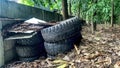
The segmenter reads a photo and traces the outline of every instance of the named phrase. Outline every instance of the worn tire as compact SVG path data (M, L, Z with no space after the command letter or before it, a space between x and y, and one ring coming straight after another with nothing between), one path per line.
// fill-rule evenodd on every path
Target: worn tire
M40 54L39 55L40 52L38 46L25 46L21 45L23 46L20 45L18 46L16 46L16 50L19 57L30 57L39 56Z
M72 49L74 44L79 44L82 38L82 36L80 32L77 32L75 36L71 37L68 39L57 42L52 43L46 42L44 42L44 45L47 52L48 56L52 56L52 57L58 54L59 53L64 53L71 50Z
M81 26L81 22L77 17L73 17L73 18L68 19L64 21L62 21L58 24L44 29L42 30L41 31L43 37L46 42L55 42L69 38L73 36L75 36L76 32L78 32L82 29Z
M70 42L74 44L78 41L81 41L82 37L81 33L80 32L76 32L75 35L67 39L71 41Z
M69 42L71 41L65 40L64 41L56 42L57 43L52 43L44 42L44 44L46 51L48 55L55 56L60 53L64 53L70 51L73 47L73 43Z
M35 35L31 38L21 39L16 40L16 43L22 45L33 45L41 43L44 41L42 36L41 33L39 33Z
M40 58L37 56L35 57L19 57L19 60L23 62L30 62L35 60Z

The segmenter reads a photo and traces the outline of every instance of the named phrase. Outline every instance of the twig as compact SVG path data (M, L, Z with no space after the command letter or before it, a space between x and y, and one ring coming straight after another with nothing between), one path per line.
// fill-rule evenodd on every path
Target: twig
M74 45L74 47L78 55L80 54L80 53L76 45Z

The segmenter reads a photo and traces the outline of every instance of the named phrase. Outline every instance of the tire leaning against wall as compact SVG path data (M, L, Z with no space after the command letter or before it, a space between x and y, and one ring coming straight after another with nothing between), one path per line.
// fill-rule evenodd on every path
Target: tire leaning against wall
M82 29L81 26L80 20L76 17L72 17L74 18L71 18L67 20L63 21L56 25L46 28L42 30L41 31L43 37L46 42L55 42L66 39L75 35L75 33L81 30Z

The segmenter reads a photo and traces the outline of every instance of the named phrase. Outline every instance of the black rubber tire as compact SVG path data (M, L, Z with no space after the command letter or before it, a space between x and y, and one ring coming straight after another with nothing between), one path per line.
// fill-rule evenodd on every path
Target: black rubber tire
M23 62L31 62L40 58L37 56L35 57L19 57L19 60Z
M74 35L82 29L81 26L81 22L77 17L73 17L73 18L68 19L59 23L59 24L46 28L41 30L42 35L43 37L46 42L55 42L69 38L73 36L76 36Z
M42 36L41 33L37 33L37 34L32 37L33 38L20 39L16 40L16 43L22 45L33 45L41 43L44 41Z
M79 44L80 43L82 38L83 38L80 32L77 32L75 35L75 36L69 38L69 39L71 42L71 43L75 44Z
M39 56L40 54L39 46L38 45L36 46L28 46L18 45L20 46L16 46L16 50L19 57L30 57Z
M51 56L55 56L60 53L64 53L70 51L73 47L73 43L71 43L69 39L69 41L67 40L63 40L65 41L61 41L54 43L52 43L44 42L44 44L47 54Z
M71 37L68 39L57 42L52 43L46 42L44 42L44 45L48 55L48 57L51 57L49 58L53 57L59 53L64 53L71 50L72 49L74 44L79 44L82 38L82 36L80 32L77 32L75 36Z

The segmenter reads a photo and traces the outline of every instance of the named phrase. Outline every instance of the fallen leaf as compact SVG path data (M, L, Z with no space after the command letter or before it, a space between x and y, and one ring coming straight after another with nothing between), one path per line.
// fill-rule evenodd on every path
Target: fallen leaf
M114 68L120 68L120 61L117 61L114 66Z
M95 54L91 54L84 57L87 59L93 59L97 57L103 55L101 53L97 52Z
M119 51L115 53L118 54L116 55L120 56L120 51Z
M50 63L49 58L47 58L46 61L48 64L48 66L52 66L51 61Z
M95 37L94 39L98 41L102 38L99 37Z
M69 65L67 64L63 64L57 67L58 68L65 68Z
M106 57L105 61L106 59L107 62L105 63L109 65L113 62L112 61L110 57Z
M67 56L66 55L63 59L63 60L70 61L70 58Z
M61 60L54 60L53 63L69 63L67 61Z
M110 65L112 62L110 57L106 57L105 59L102 59L95 63L98 64L105 64Z

